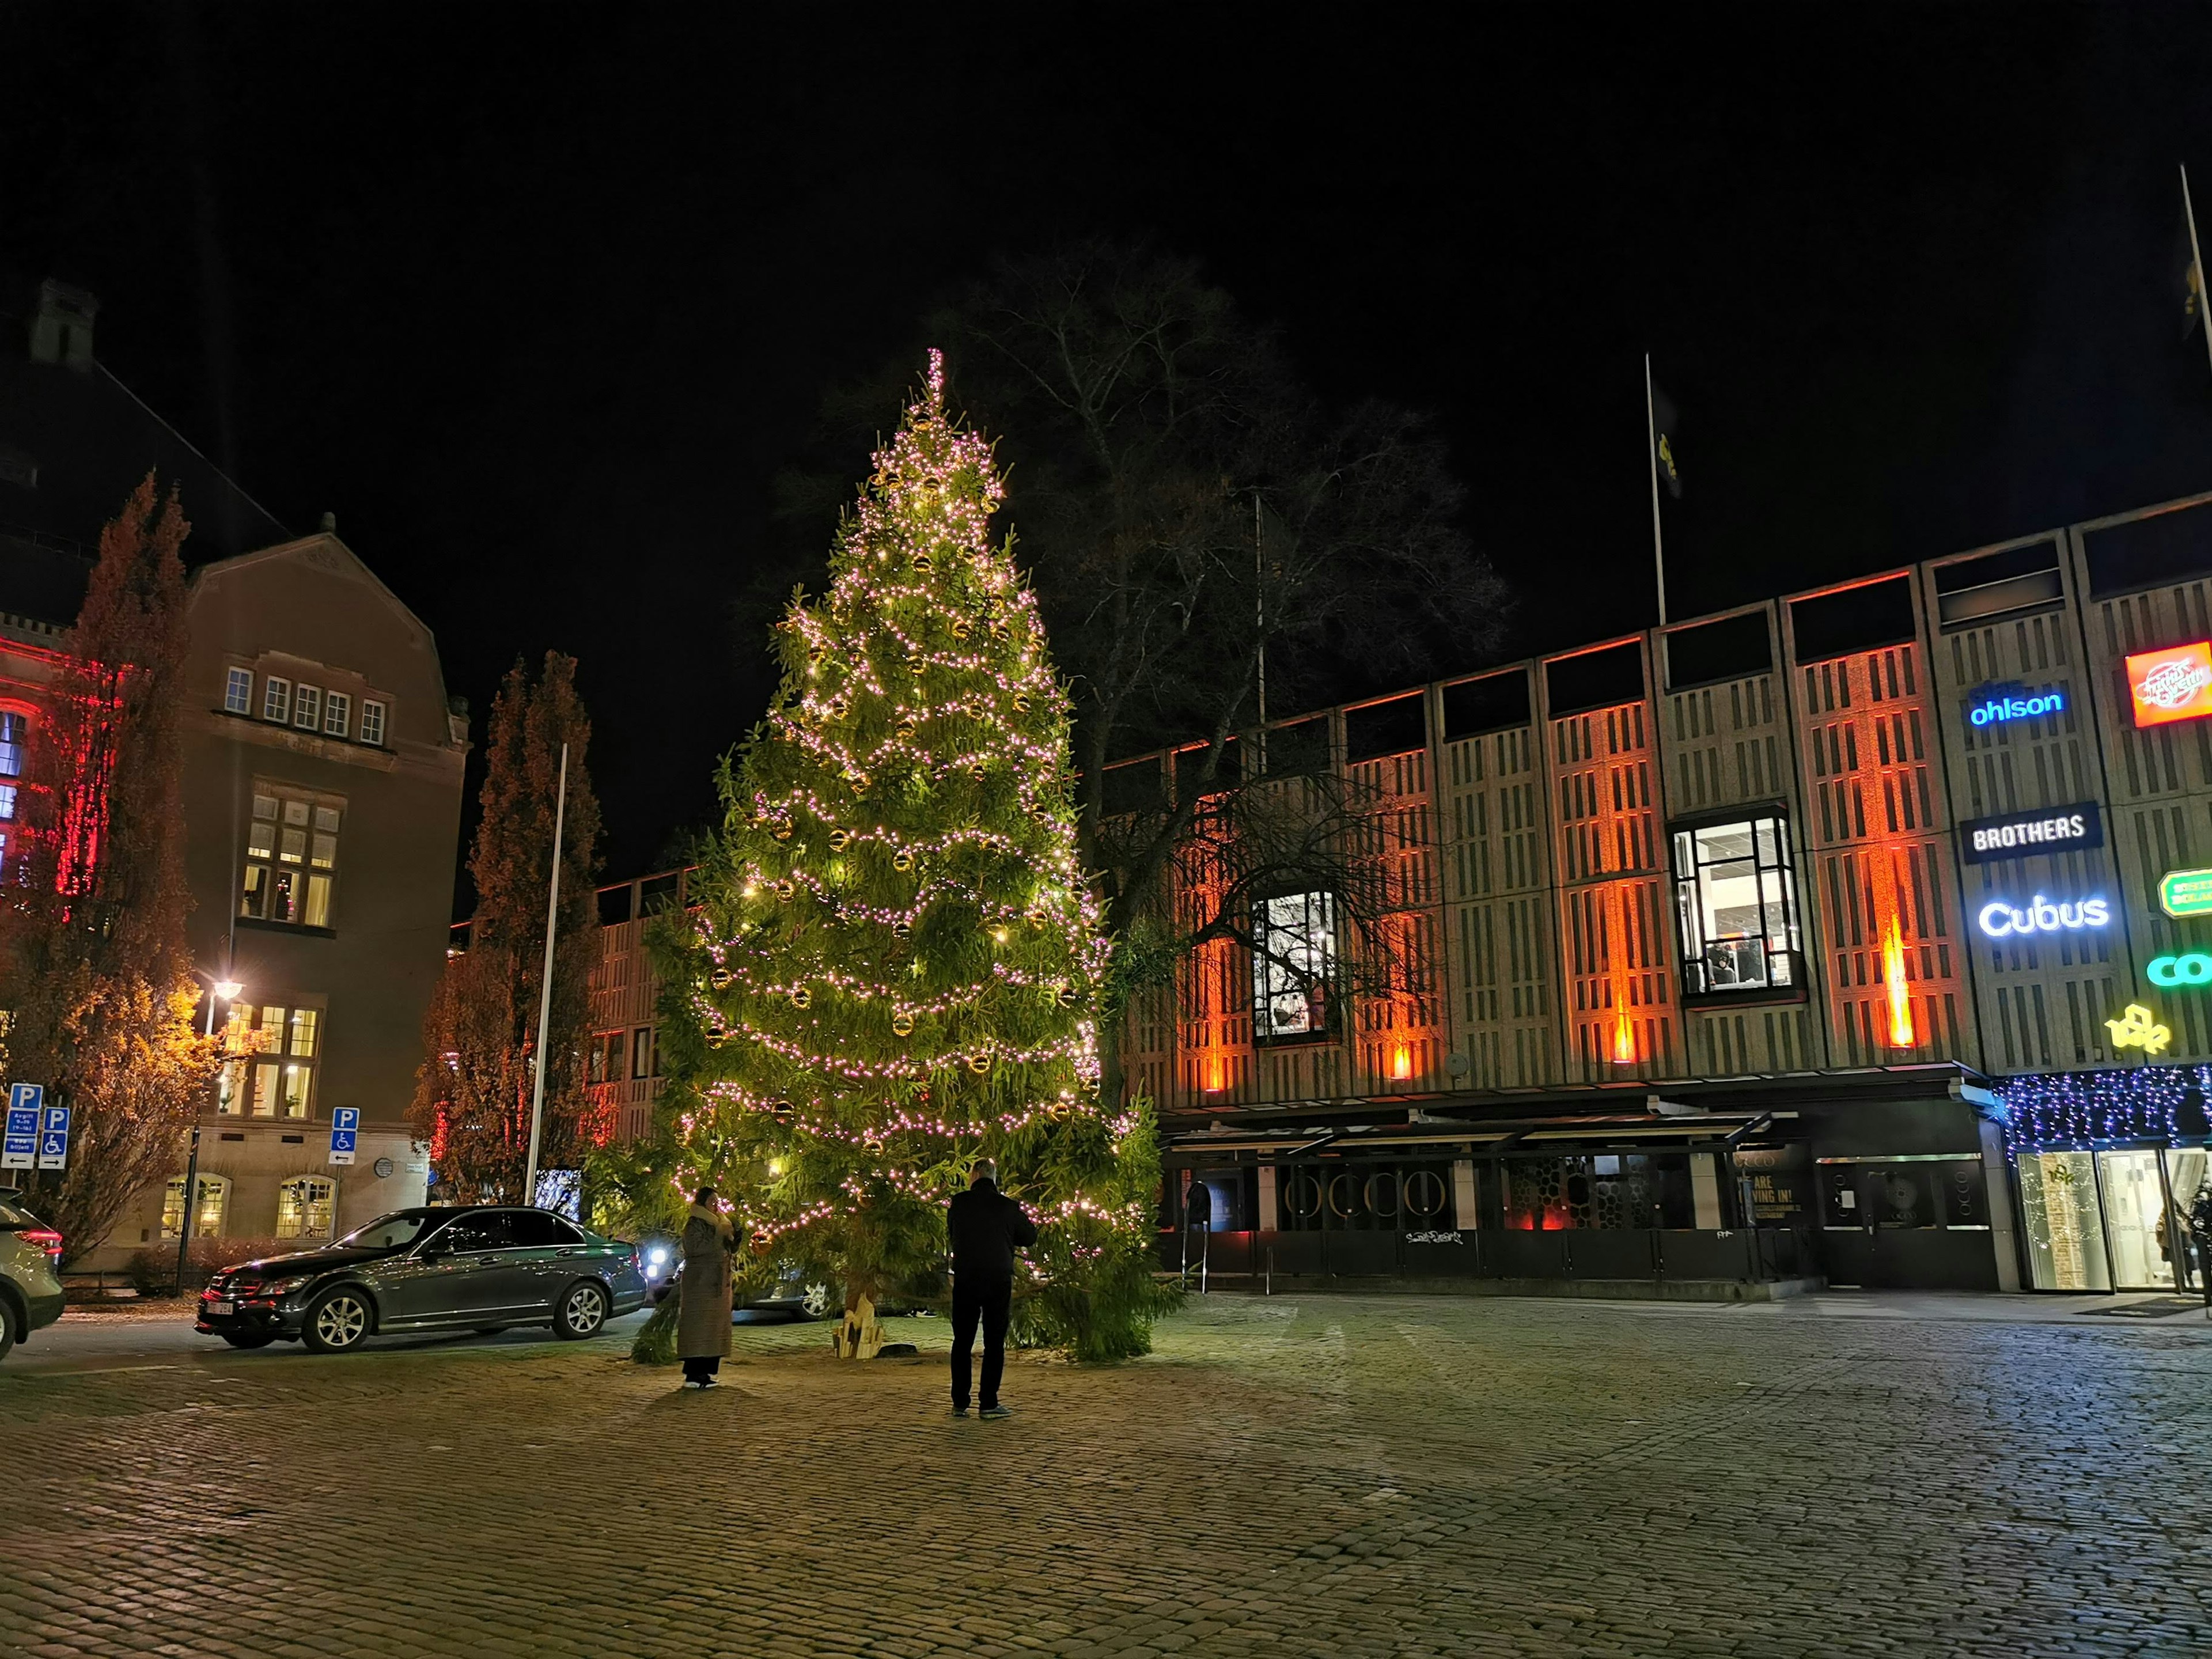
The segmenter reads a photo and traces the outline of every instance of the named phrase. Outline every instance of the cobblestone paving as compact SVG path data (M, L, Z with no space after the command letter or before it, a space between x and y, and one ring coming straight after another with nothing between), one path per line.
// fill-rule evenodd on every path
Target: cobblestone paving
M1151 1360L1105 1370L1018 1357L1008 1373L1009 1422L951 1421L944 1412L941 1322L914 1321L925 1358L840 1367L819 1325L744 1329L721 1391L688 1395L621 1358L622 1343L416 1348L324 1360L288 1347L145 1370L0 1377L0 1654L629 1656L995 1655L2022 1655L2212 1653L2212 1337L2203 1328L1821 1318L1773 1310L1307 1296L1206 1300L1164 1326Z

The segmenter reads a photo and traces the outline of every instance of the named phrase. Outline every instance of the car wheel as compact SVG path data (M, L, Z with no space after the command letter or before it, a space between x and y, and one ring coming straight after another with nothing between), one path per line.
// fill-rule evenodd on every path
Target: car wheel
M254 1333L221 1333L223 1340L234 1348L249 1350L263 1348L271 1344L275 1340L273 1334Z
M565 1340L581 1340L595 1335L603 1327L607 1317L608 1300L605 1290L596 1283L580 1280L565 1291L558 1305L554 1323L556 1335Z
M829 1317L834 1313L842 1312L842 1304L828 1285L820 1283L808 1284L803 1290L800 1304L807 1317L817 1319Z
M364 1341L371 1328L370 1309L364 1294L351 1286L340 1286L324 1292L308 1306L303 1323L303 1340L312 1351L323 1353L349 1352Z
M3 1298L0 1298L0 1358L4 1358L18 1340L18 1332L15 1316L9 1303Z

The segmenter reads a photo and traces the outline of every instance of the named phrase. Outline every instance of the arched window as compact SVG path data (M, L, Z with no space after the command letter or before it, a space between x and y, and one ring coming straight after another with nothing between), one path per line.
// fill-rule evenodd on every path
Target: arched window
M281 1238L326 1238L331 1236L334 1215L336 1182L330 1177L301 1176L284 1182L279 1188L276 1236Z
M0 705L0 868L4 868L9 854L13 850L21 778L24 763L29 713L20 706Z
M193 1214L191 1231L194 1237L219 1237L227 1206L230 1181L221 1175L202 1174L197 1176L198 1200ZM171 1178L166 1185L159 1236L166 1240L179 1237L185 1204L185 1177L181 1175Z

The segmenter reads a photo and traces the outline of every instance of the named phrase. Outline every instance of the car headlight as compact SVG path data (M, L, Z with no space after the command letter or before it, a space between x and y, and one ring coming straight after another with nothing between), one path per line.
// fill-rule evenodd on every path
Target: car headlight
M260 1288L260 1294L266 1297L281 1297L298 1290L310 1282L314 1275L301 1275L265 1282Z

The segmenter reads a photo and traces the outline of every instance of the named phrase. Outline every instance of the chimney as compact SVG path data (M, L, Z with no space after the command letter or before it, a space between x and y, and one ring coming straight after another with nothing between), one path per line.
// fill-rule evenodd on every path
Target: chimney
M29 356L33 362L56 364L83 371L92 366L94 321L99 307L97 300L88 292L51 278L40 283L28 327Z

